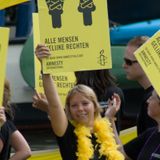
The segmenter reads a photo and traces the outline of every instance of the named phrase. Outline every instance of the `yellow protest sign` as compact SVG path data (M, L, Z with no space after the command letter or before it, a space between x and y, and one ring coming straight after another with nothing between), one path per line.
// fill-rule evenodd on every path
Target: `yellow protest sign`
M69 90L74 86L75 81L75 77L73 72L68 72L64 73L64 72L62 73L54 73L53 79L54 79L58 92L59 95L63 104L65 104L66 95L67 95ZM42 77L40 72L41 68L41 64L40 63L34 55L35 73L35 89L36 89L38 93L44 93L42 81ZM34 49L40 41L39 34L39 22L38 15L39 14L35 13L33 15L33 25L34 43Z
M38 3L39 13L40 35L40 41L48 46L51 52L51 56L43 61L43 72L50 73L54 70L54 72L79 71L77 70L94 70L108 68L112 67L110 47L110 43L108 22L107 1L105 0L89 0L71 1L69 0L65 1L57 0L56 2L53 0L39 0Z
M135 52L135 55L137 59L144 71L148 77L154 88L157 92L160 97L160 82L159 84L160 76L160 31L158 31L143 45Z
M74 87L75 83L75 77L73 72L61 72L63 73L59 73L53 74L55 75L51 77L53 78L55 83L57 87L58 93L60 97L63 104L65 104L66 97L68 93L69 90Z
M13 6L21 3L29 1L30 0L0 0L0 10Z
M40 73L41 69L41 65L37 58L35 57L35 53L34 55L34 69L35 73L34 71L35 75L35 88L38 93L44 93L43 88L41 75ZM32 14L33 20L33 37L34 41L33 39L34 47L34 52L36 47L40 41L39 28L39 24L38 13L34 13Z
M0 27L0 106L2 106L3 96L4 82L5 76L6 62L7 54L8 42L9 34L9 30L8 28L4 28Z

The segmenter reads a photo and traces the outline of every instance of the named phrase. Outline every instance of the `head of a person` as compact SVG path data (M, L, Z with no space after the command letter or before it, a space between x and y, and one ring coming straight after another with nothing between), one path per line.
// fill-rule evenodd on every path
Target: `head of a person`
M99 116L100 112L100 108L99 104L97 100L97 98L93 90L89 87L85 85L80 85L82 84L74 86L74 88L70 90L66 99L66 103L65 107L66 113L68 117L68 119L74 121L74 122L82 124L87 126L93 123L94 119Z
M155 89L152 93L152 94L147 101L148 105L148 115L153 119L157 121L160 121L160 98L156 92Z
M129 41L125 50L124 56L124 60L123 67L126 73L126 76L128 80L133 80L138 81L145 76L146 76L143 70L140 65L136 59L136 58L134 54L135 51L146 42L149 38L150 37L144 36L139 36L134 38Z
M5 112L11 117L9 118L13 118L13 114L11 110L10 99L11 101L11 92L10 85L8 80L5 80L4 85L3 100L3 105L5 109Z
M103 69L101 70L95 70L83 71L79 71L75 72L76 81L76 85L81 84L87 85L88 86L92 88L96 94L99 101L101 101L101 95L103 95L103 98L106 92L106 88L110 86L114 86L116 85L115 81L116 81L115 77L111 74L109 69Z

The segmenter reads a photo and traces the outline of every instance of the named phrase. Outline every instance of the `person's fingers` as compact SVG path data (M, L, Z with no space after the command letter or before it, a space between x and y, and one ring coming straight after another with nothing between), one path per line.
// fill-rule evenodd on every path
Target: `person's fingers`
M113 104L116 108L116 110L119 110L121 102L121 100L118 94L116 93L114 93L112 97L112 102Z
M41 59L49 57L51 55L49 53L41 52L36 52L36 57L39 59Z
M40 93L37 92L37 90L35 90L35 94L39 100L41 98Z
M32 107L37 108L37 104L39 100L38 96L35 94L32 99L33 99L32 106Z
M41 93L40 92L40 96L42 99L46 99L46 98L45 94Z
M0 120L2 124L6 121L5 111L4 107L1 107L0 110Z
M37 101L38 99L37 95L33 95L33 98L32 96L33 101Z
M115 107L117 107L117 103L116 98L113 98L112 103L113 103L113 107L117 108Z
M41 60L48 57L49 56L47 56L43 54L42 55L38 55L37 58Z
M50 53L49 49L45 46L40 46L42 47L37 47L35 51L38 52L46 52Z
M45 44L38 44L36 47L36 49L38 49L45 46Z
M2 105L2 107L0 107L0 113L4 114L5 113L5 109Z
M111 99L108 99L107 103L108 101L108 105L111 105Z
M32 103L32 107L37 108L37 104L38 103L34 102Z
M37 58L41 59L47 57L51 55L49 49L44 45L40 44L36 47L35 54L37 57Z
M114 98L116 98L117 102L120 102L121 101L120 96L116 93L114 93Z
M33 103L32 102L32 107L36 109L37 109L36 105Z

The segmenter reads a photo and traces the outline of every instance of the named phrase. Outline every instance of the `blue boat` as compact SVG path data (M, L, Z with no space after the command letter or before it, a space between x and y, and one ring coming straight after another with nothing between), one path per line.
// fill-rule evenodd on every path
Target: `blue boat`
M150 37L156 32L160 29L160 19L155 19L157 20L152 20L140 22L124 25L122 25L110 28L110 35L111 43L112 45L119 44L125 44L131 39L134 37L138 36L142 36L145 35Z

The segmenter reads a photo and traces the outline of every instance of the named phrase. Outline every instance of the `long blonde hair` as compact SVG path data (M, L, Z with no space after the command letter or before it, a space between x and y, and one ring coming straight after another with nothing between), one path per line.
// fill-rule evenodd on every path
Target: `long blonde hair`
M11 117L9 118L13 118L13 112L12 112L10 103L11 97L11 92L10 85L8 80L5 80L4 85L3 101L3 105L5 109L5 112Z
M74 85L73 89L70 90L66 98L65 109L67 116L69 120L72 120L72 116L70 112L70 100L73 96L74 95L77 93L80 93L81 94L88 99L93 102L95 110L95 115L94 113L95 118L100 115L100 108L95 92L89 87L85 85L80 84L75 86Z

